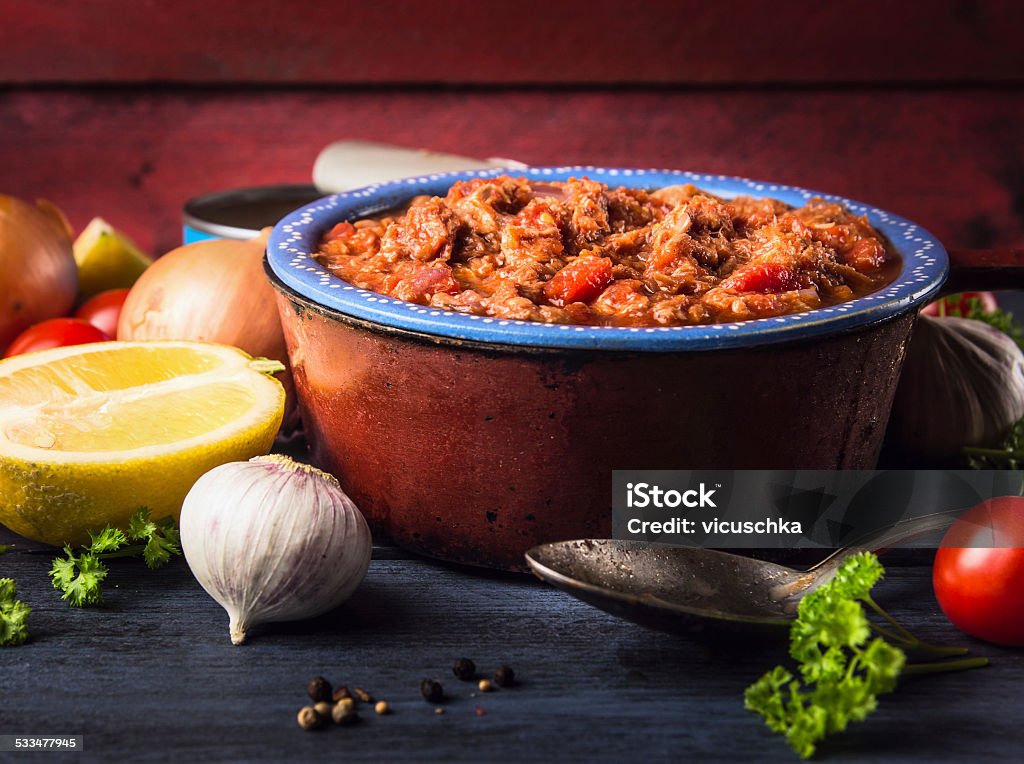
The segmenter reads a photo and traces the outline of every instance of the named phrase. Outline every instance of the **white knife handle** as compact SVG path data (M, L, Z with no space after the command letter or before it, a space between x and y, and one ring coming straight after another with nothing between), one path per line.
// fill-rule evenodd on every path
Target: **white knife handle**
M335 193L386 181L424 174L486 168L499 168L520 169L527 166L514 160L496 158L478 159L362 141L341 141L330 144L319 153L313 168L313 180L318 189L325 193Z

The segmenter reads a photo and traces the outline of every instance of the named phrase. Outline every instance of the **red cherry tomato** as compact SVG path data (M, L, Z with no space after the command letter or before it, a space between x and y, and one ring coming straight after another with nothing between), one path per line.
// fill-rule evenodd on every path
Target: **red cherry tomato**
M958 519L946 534L936 555L933 573L933 583L937 600L951 622L966 633L984 640L1003 645L1024 646L1024 498L1013 496L990 499L971 509Z
M965 317L970 309L969 301L973 299L978 300L983 311L990 312L998 309L998 303L993 292L967 292L948 296L927 305L921 312L926 315L935 316L940 316L940 305L944 316Z
M11 343L6 352L6 357L58 347L106 341L110 341L111 337L87 321L77 318L56 318L41 322L30 327L23 332Z
M105 291L97 294L81 305L75 313L75 317L85 320L101 330L111 338L116 338L119 317L124 303L130 290L126 288Z

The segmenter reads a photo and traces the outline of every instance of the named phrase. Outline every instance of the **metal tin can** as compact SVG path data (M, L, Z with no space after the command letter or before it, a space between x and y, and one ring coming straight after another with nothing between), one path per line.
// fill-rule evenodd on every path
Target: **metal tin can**
M284 215L325 195L312 184L286 184L237 189L214 193L192 198L186 202L183 212L183 243L188 244L204 240L221 238L245 240L255 237L262 228L275 225Z

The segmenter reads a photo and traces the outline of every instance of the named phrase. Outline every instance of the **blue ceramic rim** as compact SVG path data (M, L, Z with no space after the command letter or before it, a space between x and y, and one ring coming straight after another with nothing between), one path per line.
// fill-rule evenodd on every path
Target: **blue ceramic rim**
M589 349L643 351L695 351L753 346L802 340L849 331L891 318L922 305L938 292L948 272L948 257L940 241L916 224L873 206L850 199L792 186L723 175L667 170L570 166L562 167L534 167L518 170L493 169L425 175L387 182L329 196L294 211L276 224L267 243L267 258L273 273L292 290L316 303L349 316L395 328L452 339L543 348ZM857 214L864 214L888 239L902 259L902 268L894 281L881 290L838 305L782 316L733 323L674 327L616 327L552 324L469 315L410 303L356 287L335 277L313 258L323 234L338 222L361 218L392 208L419 194L443 196L455 181L506 174L537 180L561 180L584 175L612 186L654 188L687 182L725 198L738 195L771 196L798 207L814 196L842 203Z

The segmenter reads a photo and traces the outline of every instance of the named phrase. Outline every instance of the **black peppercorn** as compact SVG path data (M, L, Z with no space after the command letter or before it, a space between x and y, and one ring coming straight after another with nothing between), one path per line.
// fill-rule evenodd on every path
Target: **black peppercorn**
M432 703L437 703L442 701L444 697L444 692L443 687L440 682L430 679L421 680L420 689L421 694L426 701Z
M494 677L495 682L500 686L504 687L508 687L513 685L515 681L515 675L513 669L506 665L501 665L496 671Z
M476 668L475 664L471 659L465 658L460 658L455 663L453 667L453 672L457 679L464 681L472 680L475 676L476 672Z
M315 702L328 702L332 700L332 688L330 683L322 676L317 676L310 680L307 685L307 691L310 698Z
M333 691L331 699L336 703L342 699L351 698L352 696L347 686L343 685L337 688Z

